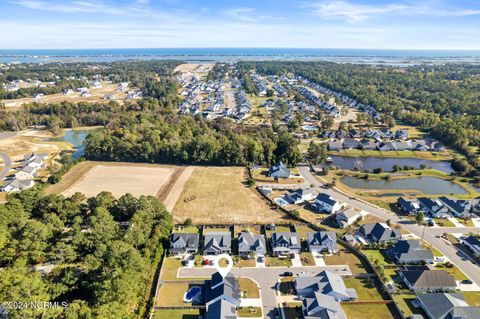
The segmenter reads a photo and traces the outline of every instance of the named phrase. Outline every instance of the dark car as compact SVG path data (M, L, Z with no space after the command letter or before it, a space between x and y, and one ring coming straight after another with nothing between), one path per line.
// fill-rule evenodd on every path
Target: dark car
M284 272L284 273L279 276L282 276L284 277L293 276L293 273L291 272Z
M462 280L461 283L464 284L472 284L473 282L473 281L469 279L464 279L466 280Z

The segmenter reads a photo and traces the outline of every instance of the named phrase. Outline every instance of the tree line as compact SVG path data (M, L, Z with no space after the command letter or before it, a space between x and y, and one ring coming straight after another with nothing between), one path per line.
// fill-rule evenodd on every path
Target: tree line
M69 305L64 309L35 309L31 307L24 309L8 309L8 318L64 318L68 319L113 318L143 318L154 272L163 253L163 245L167 240L173 224L172 217L157 198L150 196L136 198L128 193L116 200L110 193L104 192L87 199L79 192L68 198L58 195L42 195L37 187L23 192L10 194L7 203L0 205L0 265L2 272L0 279L0 294L2 301L33 302L65 302Z

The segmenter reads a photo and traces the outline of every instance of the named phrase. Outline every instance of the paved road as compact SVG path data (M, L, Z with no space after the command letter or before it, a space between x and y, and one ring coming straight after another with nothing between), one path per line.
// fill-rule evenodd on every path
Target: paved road
M480 228L468 227L448 227L426 228L424 233L424 227L420 226L412 221L407 220L371 204L360 201L354 198L350 197L335 189L326 189L321 190L338 200L346 203L352 206L357 207L385 220L389 219L393 222L401 225L405 229L419 237L423 235L423 239L443 254L449 259L469 277L473 281L480 286L480 267L470 261L468 256L451 245L438 236L444 233L480 233ZM318 187L324 186L310 171L308 167L299 167L300 172L308 184L312 184Z
M10 170L12 165L12 161L10 157L7 153L0 151L0 157L2 157L4 165L2 170L0 173L0 185L2 182L3 178L7 175Z
M342 275L351 275L350 269L344 265L343 266L307 267L277 267L255 268L251 267L239 268L233 268L231 271L234 276L247 277L256 281L260 288L264 318L275 318L274 313L274 309L277 308L276 292L275 288L281 273L282 274L286 271L292 272L296 276L301 272L305 272L311 275L316 275L322 271L327 270ZM214 268L179 268L178 277L192 278L197 277L209 277L217 270Z

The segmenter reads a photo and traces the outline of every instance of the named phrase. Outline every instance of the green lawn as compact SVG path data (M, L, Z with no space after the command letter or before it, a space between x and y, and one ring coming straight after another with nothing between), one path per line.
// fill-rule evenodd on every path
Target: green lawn
M176 258L165 258L162 265L161 274L161 279L164 280L176 280L177 278L177 273L179 268L182 267L181 260L180 260Z
M348 265L352 273L356 274L361 273L367 273L363 265L358 257L344 248L340 248L339 253L331 256L325 256L324 259L326 265Z
M391 318L395 318L393 315L393 305L390 306L385 304L353 304L343 303L342 307L348 319L368 319L379 318L384 319Z
M373 264L377 263L381 265L389 265L393 264L385 255L382 251L379 250L365 249L361 251L363 252L362 253L367 256L367 257Z
M181 310L155 310L153 318L156 319L196 319L199 317L200 313L198 309L185 310L183 309Z
M177 233L199 233L199 230L197 226L187 226L177 225L175 228L174 232Z
M257 285L252 279L248 278L239 278L239 284L241 293L243 298L260 298L260 294L259 289Z
M356 291L358 296L358 300L361 301L379 300L383 300L383 299L377 288L373 279L369 278L355 278L344 278L344 282L347 288L354 288Z
M445 227L455 227L455 225L449 220L447 219L435 218L433 219L438 226Z
M189 290L190 285L188 282L182 283L174 283L170 282L170 283L167 282L162 284L158 292L157 298L155 302L155 306L164 306L162 307L171 306L189 306L192 305L183 301L184 294Z
M447 271L448 273L454 276L456 280L464 280L469 279L462 271L455 266L454 266L450 268L447 267L442 264L438 264L434 266L436 267L434 268Z
M404 314L407 317L412 315L413 314L420 314L425 316L425 315L421 309L422 308L415 308L412 304L412 303L416 298L415 294L401 294L397 295L394 295L393 299L400 309Z
M292 266L292 263L290 259L286 258L282 258L267 256L265 260L265 262L266 266L273 267L288 267Z
M262 309L259 307L240 307L237 311L238 318L239 317L262 317Z

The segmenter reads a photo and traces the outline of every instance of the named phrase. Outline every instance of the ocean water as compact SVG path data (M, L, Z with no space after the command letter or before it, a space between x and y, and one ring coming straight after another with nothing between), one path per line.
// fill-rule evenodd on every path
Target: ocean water
M324 49L302 48L157 48L138 48L134 49L0 49L0 62L5 63L17 62L26 63L67 62L107 62L127 60L175 59L190 62L207 62L251 60L323 60L341 62L408 65L414 63L431 63L464 62L480 63L480 51L430 50L391 50L369 49Z

